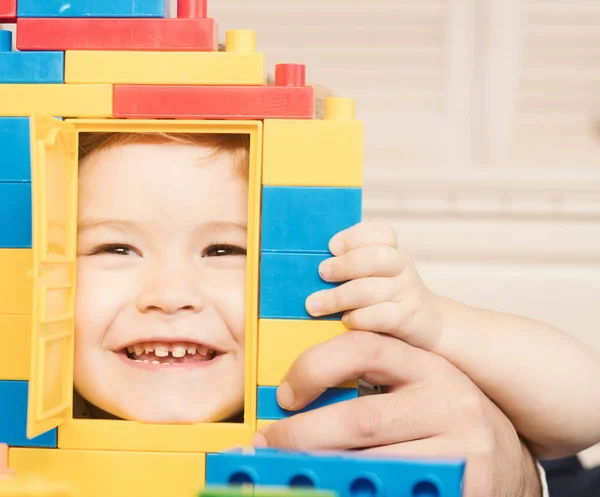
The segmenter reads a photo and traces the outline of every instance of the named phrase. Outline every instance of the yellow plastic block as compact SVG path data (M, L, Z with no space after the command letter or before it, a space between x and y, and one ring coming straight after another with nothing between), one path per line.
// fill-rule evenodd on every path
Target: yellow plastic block
M49 84L11 85L2 84L0 88L0 116L28 116L35 113L47 114L52 116L73 117L109 117L113 115L112 107L113 94L112 85L81 85Z
M131 497L135 496L154 497L177 496L194 496L205 484L205 454L200 453L192 454L165 453L92 451L18 448L10 448L9 453L9 467L16 470L17 475L29 473L48 478L55 481L70 482L77 486L81 497Z
M19 476L13 476L10 478L3 478L0 474L0 497L79 497L78 487L73 483L54 481L44 477L27 475Z
M27 315L0 315L0 335L1 339L0 354L0 380L29 380L31 336L32 317Z
M258 420L257 423L257 431L264 427L276 422L276 420Z
M266 77L264 54L255 51L255 33L251 31L234 31L228 33L227 52L144 52L122 51L67 51L65 62L65 82L69 84L76 83L152 84L225 85L264 85Z
M14 314L31 315L33 307L33 281L31 276L33 267L33 251L30 249L0 249L0 314ZM3 85L0 85L0 93L1 93Z
M292 364L300 355L304 351L314 345L326 341L347 331L346 327L339 321L313 320L280 320L260 319L259 324L258 357L258 386L278 386L283 377ZM351 381L341 386L352 388L357 388L357 381Z
M362 186L363 151L363 123L354 119L354 103L353 99L328 98L325 103L325 120L282 120L264 119L264 143L263 184L270 186L307 186L358 187Z
M60 449L85 449L114 451L125 450L148 452L218 452L237 446L249 445L256 431L256 422L248 423L213 423L182 425L170 425L148 424L127 421L74 419L66 422L58 427L58 445Z

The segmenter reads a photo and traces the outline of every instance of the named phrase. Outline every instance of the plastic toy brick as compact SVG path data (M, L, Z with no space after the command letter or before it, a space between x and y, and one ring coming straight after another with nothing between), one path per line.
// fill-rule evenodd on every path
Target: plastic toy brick
M162 0L114 0L110 1L86 0L18 0L17 17L105 17L109 18L132 17L166 17L168 13L168 1Z
M112 117L112 85L69 85L63 84L25 85L1 84L0 89L0 116L27 116L37 113L67 117L95 118Z
M314 114L314 92L312 87L305 86L304 66L292 64L284 64L276 67L275 86L240 87L236 86L223 87L189 86L116 85L114 91L114 109L115 117L132 118L185 118L224 119L302 118L311 119Z
M31 192L31 184L27 183L0 183L0 248L31 248L32 244L32 214L31 207L32 203Z
M16 17L16 0L0 0L0 20L4 22L13 21Z
M58 427L58 445L60 449L78 449L108 451L170 452L189 453L222 451L237 446L249 445L255 434L256 421L248 411L246 415L251 419L251 423L210 423L179 425L159 425L116 420L96 420L76 419L68 420ZM246 410L254 409L255 414L256 408L254 404Z
M262 85L265 80L265 71L264 54L255 51L255 33L248 31L228 32L227 52L142 52L120 51L67 51L65 65L65 82L70 84L77 83L150 84L165 85Z
M287 187L265 186L262 193L262 219L261 248L262 252L270 251L277 252L306 252L330 254L328 247L329 241L335 234L360 222L362 214L362 190L358 188L304 187Z
M0 147L3 157L0 163L0 182L31 182L30 159L29 118L5 117L0 117Z
M207 0L177 0L177 18L205 18L207 15Z
M274 253L262 253L260 271L260 307L259 314L260 318L283 319L312 319L305 307L305 300L314 292L334 287L338 285L323 281L318 272L319 264L331 256L320 254L296 254ZM324 319L339 319L342 315L332 315Z
M3 480L0 486L0 497L78 497L79 495L76 486L67 482L62 482L54 481L48 478L43 478L38 476L24 475L20 475Z
M356 398L358 397L358 390L353 388L332 388L328 389L316 399L302 410L294 411L288 411L281 408L277 402L276 397L277 387L271 386L259 386L257 398L258 402L257 407L257 417L262 420L277 420L292 416L299 413L305 412L328 405Z
M239 86L224 87L190 86L114 85L114 113L116 118L175 118L198 119L249 119L284 118L311 119L313 115L313 87L288 87L266 86L247 87Z
M322 455L283 451L272 449L256 449L254 453L239 450L218 454L208 454L206 462L206 485L219 485L249 483L259 486L304 486L335 491L341 497L371 496L424 497L460 497L462 493L461 488L466 462L459 460L412 459L387 458L382 456L371 456L350 452Z
M202 490L197 497L339 497L333 492L325 491L308 488L298 488L268 487L238 486L209 486Z
M39 436L31 440L26 437L26 425L28 401L28 382L24 381L0 381L0 442L5 443L12 447L57 447L56 440L56 430L52 430Z
M321 343L344 333L348 330L341 321L321 320L286 320L260 319L259 324L258 357L258 386L277 386L290 367L302 352L314 345ZM356 387L356 381L343 386Z
M257 431L266 426L276 422L278 420L259 420L261 419L257 420Z
M0 349L0 380L28 380L30 363L31 333L32 317L27 315L4 315L0 314L0 337L2 337L2 346Z
M263 184L270 186L311 186L362 187L363 141L363 123L354 119L354 101L350 99L328 98L325 102L325 119L305 121L299 120L265 120L264 125L265 138L264 143Z
M10 448L9 453L9 466L19 474L33 474L50 479L70 483L79 488L78 496L87 497L130 496L195 496L204 485L205 477L205 455L201 453L193 454L67 450L54 450Z
M64 80L64 52L18 52L12 51L12 31L0 31L0 84L11 83L17 84L32 83L62 83Z
M217 28L214 19L93 19L19 18L17 22L17 49L22 50L134 50L211 51L217 49Z
M5 315L22 315L31 316L33 305L33 298L31 273L33 268L33 253L31 249L0 249L0 287L0 314Z

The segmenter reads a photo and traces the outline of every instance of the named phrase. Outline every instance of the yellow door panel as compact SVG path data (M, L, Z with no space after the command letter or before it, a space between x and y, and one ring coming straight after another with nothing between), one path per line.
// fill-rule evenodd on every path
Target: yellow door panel
M205 485L205 454L199 453L195 454L103 451L12 448L11 448L9 452L9 467L15 470L17 475L29 473L47 477L55 481L72 482L79 487L79 496L84 497L131 497L135 496L154 497L176 496L187 497L195 496Z
M73 391L73 357L77 203L77 134L74 126L46 116L34 115L31 119L31 143L33 222L33 281L34 293L33 322L27 436L32 438L57 426L68 418L71 412Z
M258 343L258 386L278 386L289 368L302 352L314 345L326 341L347 331L345 327L341 321L325 320L291 320L261 319L259 322ZM353 388L357 386L357 381L352 381L342 386Z
M30 371L31 334L32 318L30 315L0 315L0 337L2 337L2 347L0 347L0 380L28 380Z
M33 251L30 249L0 249L0 314L16 314L31 315L33 306L32 276L33 260Z

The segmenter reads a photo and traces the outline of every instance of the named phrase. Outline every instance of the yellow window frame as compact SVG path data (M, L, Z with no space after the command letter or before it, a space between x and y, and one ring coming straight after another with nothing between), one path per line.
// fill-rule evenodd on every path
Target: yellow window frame
M116 450L174 452L214 452L249 443L256 430L258 296L262 152L263 123L259 121L84 119L70 119L63 122L50 116L34 115L31 120L33 209L34 295L33 328L27 435L32 438L53 428L58 427L58 447L64 449ZM248 134L250 138L247 271L246 284L245 393L243 423L204 423L184 425L147 424L129 421L73 419L73 365L77 210L78 134L95 132L143 132Z

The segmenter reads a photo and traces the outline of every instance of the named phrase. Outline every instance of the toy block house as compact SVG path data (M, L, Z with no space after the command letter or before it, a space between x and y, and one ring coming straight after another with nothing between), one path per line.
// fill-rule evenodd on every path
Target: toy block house
M178 0L178 18L168 18L169 6L162 0L0 0L0 22L16 22L16 51L10 31L0 31L0 251L0 455L0 491L39 496L72 495L72 489L83 497L195 495L206 485L253 484L283 486L300 486L333 491L311 493L311 497L378 495L380 483L358 475L358 463L350 459L311 457L259 451L254 455L221 452L250 442L259 426L293 415L277 406L275 391L291 363L307 348L346 331L338 315L315 320L305 310L305 300L313 292L333 286L319 278L319 263L330 257L329 242L333 235L361 221L363 126L355 119L352 99L330 98L324 101L324 119L314 119L314 89L306 84L303 64L276 64L273 85L267 85L265 56L257 51L254 31L227 31L225 51L218 50L216 22L207 15L206 0ZM81 136L96 133L161 133L246 135L249 143L248 224L246 267L244 416L239 422L154 424L118 419L83 419L74 415L74 362L79 148ZM459 497L463 462L395 463L366 463L390 487L398 467L404 468L403 479L393 495ZM325 391L308 409L358 396L355 382ZM18 478L31 476L49 481L45 488L29 481L19 486ZM17 474L3 487L4 470ZM205 497L234 495L209 489ZM307 497L306 490L286 494ZM340 467L350 471L342 479Z
M12 32L0 31L0 142L3 152L0 168L0 331L4 343L0 360L0 441L9 445L8 466L17 471L77 482L85 495L105 495L126 479L133 482L129 493L188 495L205 485L206 454L249 443L260 421L272 421L290 415L276 405L275 390L287 368L304 349L345 330L338 315L323 320L311 319L303 306L309 294L328 285L319 278L318 264L329 256L328 241L337 232L361 221L362 123L354 119L352 99L327 99L324 120L315 120L313 87L306 86L304 65L277 64L274 85L267 85L264 54L257 52L254 31L228 31L225 51L218 51L216 22L207 16L206 1L179 1L178 18L166 18L167 8L162 0L72 0L20 0L16 6L1 3L0 16L16 22L16 50L12 50ZM74 310L78 180L78 141L81 133L140 132L243 134L250 136L250 174L249 178L245 404L243 422L182 425L146 424L120 420L74 419L73 409ZM356 396L356 388L348 386L325 393L314 406Z

